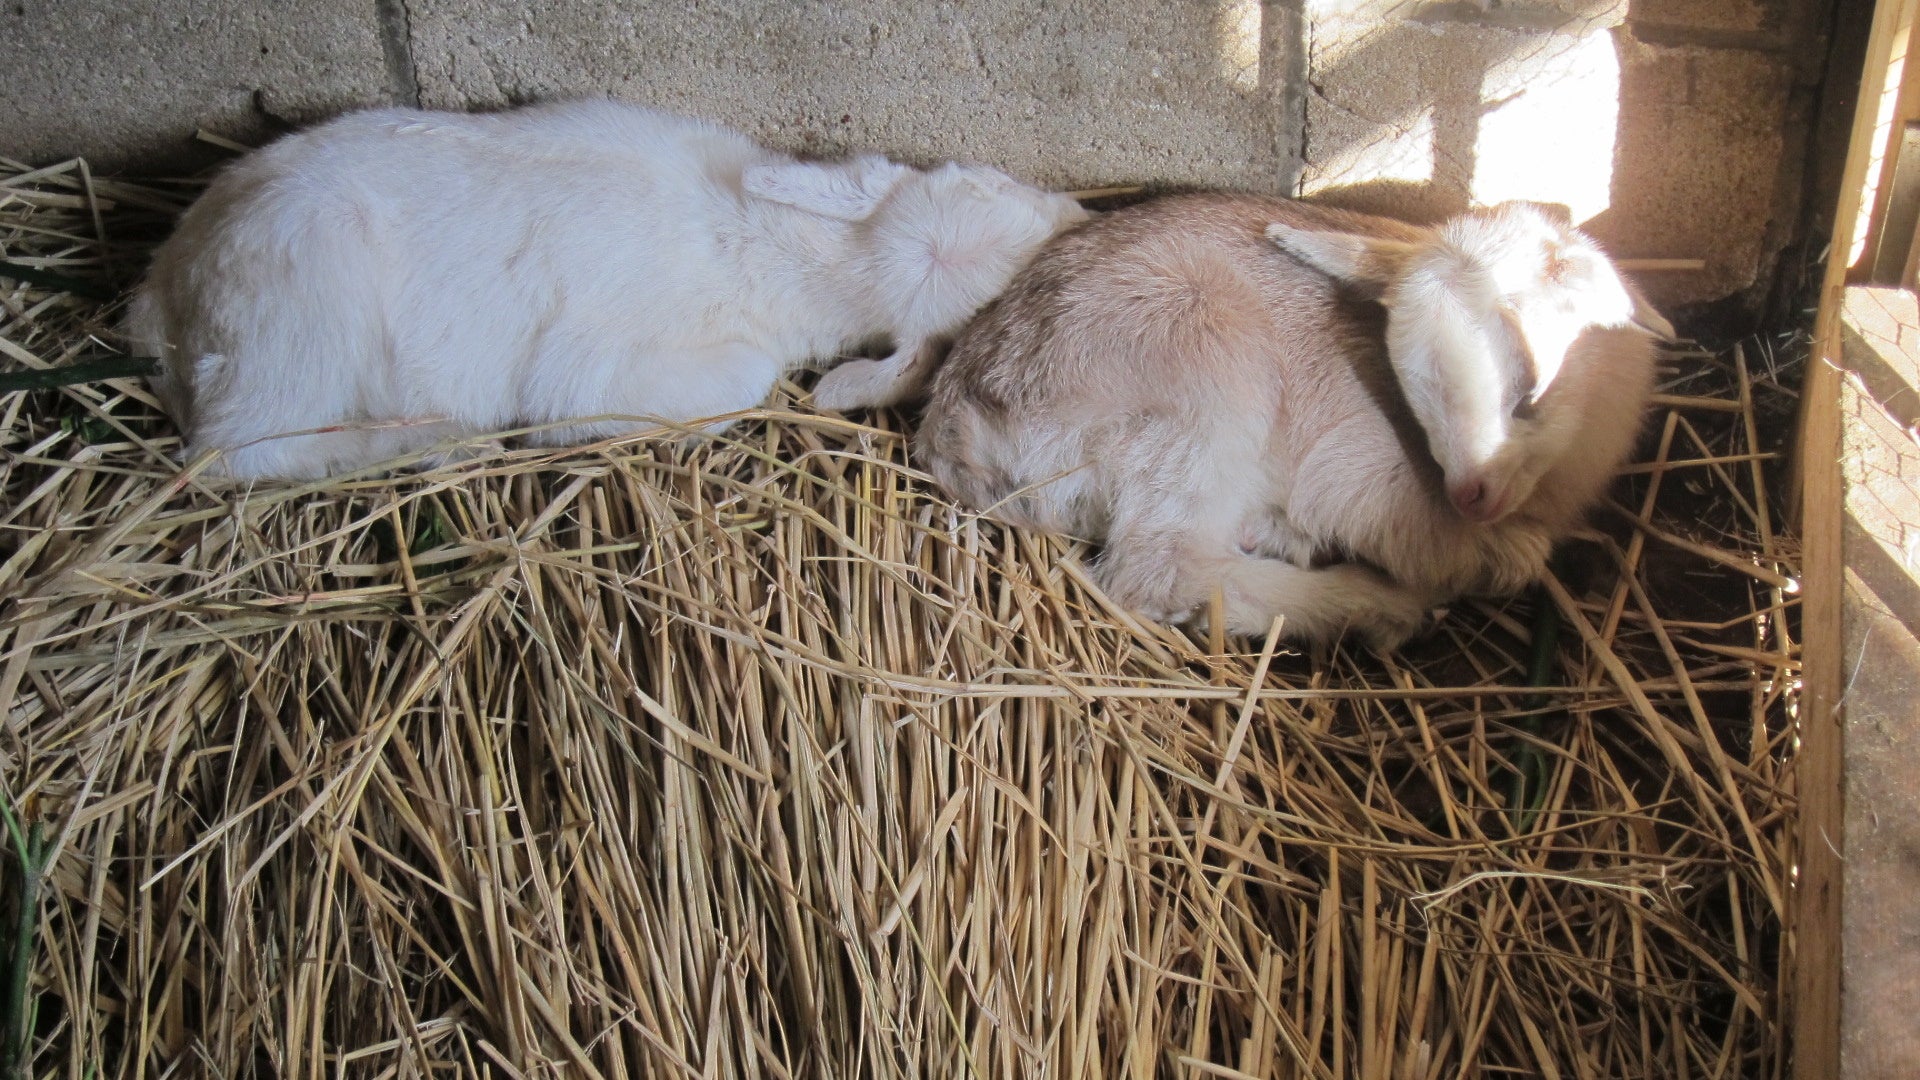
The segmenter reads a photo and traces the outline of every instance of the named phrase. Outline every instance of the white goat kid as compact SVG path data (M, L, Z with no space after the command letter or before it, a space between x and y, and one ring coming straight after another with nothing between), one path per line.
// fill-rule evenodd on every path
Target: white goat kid
M894 356L826 376L820 398L877 400L1000 289L1050 235L1086 216L1072 200L1024 186L991 169L948 164L925 172L870 155L833 163L802 163L713 124L608 101L582 101L483 115L381 109L350 115L279 141L231 165L184 217L133 300L126 331L139 349L164 361L154 386L186 432L186 453L224 449L211 471L242 477L317 477L507 427L550 425L533 439L561 445L624 433L655 419L680 423L758 406L783 372L885 338L899 346Z
M1511 592L1539 575L1552 544L1574 527L1631 447L1651 382L1657 335L1672 335L1592 243L1547 208L1517 203L1466 213L1432 229L1266 197L1203 195L1166 199L1117 212L1054 241L962 335L936 377L918 448L934 475L966 502L1015 522L1105 541L1097 575L1117 601L1172 622L1194 615L1220 587L1230 630L1262 634L1276 615L1295 639L1327 640L1351 628L1388 647L1415 631L1430 606L1466 592Z

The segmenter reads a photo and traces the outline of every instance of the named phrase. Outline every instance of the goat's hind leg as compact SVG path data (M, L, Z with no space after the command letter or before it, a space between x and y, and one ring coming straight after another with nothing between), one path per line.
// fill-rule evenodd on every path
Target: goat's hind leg
M1116 531L1114 549L1128 552L1115 578L1136 583L1136 595L1163 597L1158 609L1144 610L1178 622L1209 601L1217 588L1223 594L1225 627L1232 633L1265 636L1276 617L1284 617L1284 633L1289 638L1315 642L1330 641L1351 630L1379 648L1394 648L1421 628L1427 612L1424 598L1370 567L1349 562L1315 568L1313 539L1294 527L1279 507L1239 505L1221 489L1187 498L1149 502L1149 513L1131 515L1124 528ZM1211 475L1204 460L1195 463L1195 475Z
M1377 648L1393 649L1421 628L1428 608L1420 596L1362 565L1346 563L1315 569L1303 568L1288 562L1237 553L1196 565L1194 570L1219 580L1224 593L1227 630L1238 634L1265 635L1275 617L1284 618L1284 636L1307 641L1331 641L1345 632L1356 632Z
M1283 635L1294 640L1328 642L1351 630L1383 650L1395 647L1421 628L1428 607L1418 595L1357 564L1339 564L1317 569L1245 553L1176 532L1163 531L1145 535L1135 532L1114 537L1096 568L1096 577L1116 601L1156 621L1182 623L1203 615L1216 587L1223 593L1225 627L1230 633L1265 636L1276 616L1284 619Z

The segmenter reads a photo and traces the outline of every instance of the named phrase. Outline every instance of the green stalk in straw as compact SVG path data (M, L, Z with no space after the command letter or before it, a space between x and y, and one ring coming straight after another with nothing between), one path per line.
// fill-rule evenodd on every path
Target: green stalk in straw
M106 286L35 267L26 266L12 261L0 260L0 276L43 288L64 292L83 298L110 302L118 296L117 291Z
M122 378L146 377L158 370L158 360L145 357L110 357L39 370L28 371L0 372L0 393L22 390L43 389Z
M1513 754L1513 772L1510 785L1509 812L1512 816L1516 833L1523 833L1530 829L1544 801L1546 785L1546 759L1539 747L1529 740L1523 740ZM1544 687L1552 684L1561 626L1556 607L1541 585L1532 590L1535 604L1527 678L1527 686ZM1544 716L1540 711L1550 702L1546 694L1533 694L1524 702L1530 714L1520 721L1519 726L1528 736L1539 736ZM1564 567L1564 559L1556 554L1547 571L1557 576Z
M29 998L33 960L36 947L41 885L46 870L47 846L41 823L37 821L23 834L19 821L5 800L0 798L0 815L12 840L18 864L12 883L17 908L13 930L5 944L9 975L0 990L0 1077L30 1076L33 1024Z

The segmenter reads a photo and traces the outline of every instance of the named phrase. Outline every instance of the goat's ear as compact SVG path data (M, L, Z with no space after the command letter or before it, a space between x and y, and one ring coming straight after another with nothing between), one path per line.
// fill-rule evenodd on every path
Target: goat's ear
M1631 325L1646 332L1663 343L1672 344L1678 341L1678 336L1670 322L1660 314L1634 286L1623 282L1633 306L1630 321Z
M1266 236L1281 249L1307 265L1370 296L1378 296L1400 274L1415 248L1406 242L1343 232L1303 229L1280 223L1267 226Z
M865 155L841 163L796 163L750 166L743 172L742 187L747 195L842 221L857 222L870 216L896 185L914 170L877 155Z
M959 177L969 192L983 198L1000 198L1017 194L1022 186L1010 177L992 168L949 163L940 167L939 172L950 171Z

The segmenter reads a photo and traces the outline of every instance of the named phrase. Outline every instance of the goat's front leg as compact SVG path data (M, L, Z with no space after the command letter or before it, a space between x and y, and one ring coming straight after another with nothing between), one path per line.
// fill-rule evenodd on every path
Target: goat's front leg
M826 372L815 386L811 400L818 409L841 412L895 405L921 396L943 351L941 343L928 339L901 343L894 353L881 360L850 360Z

